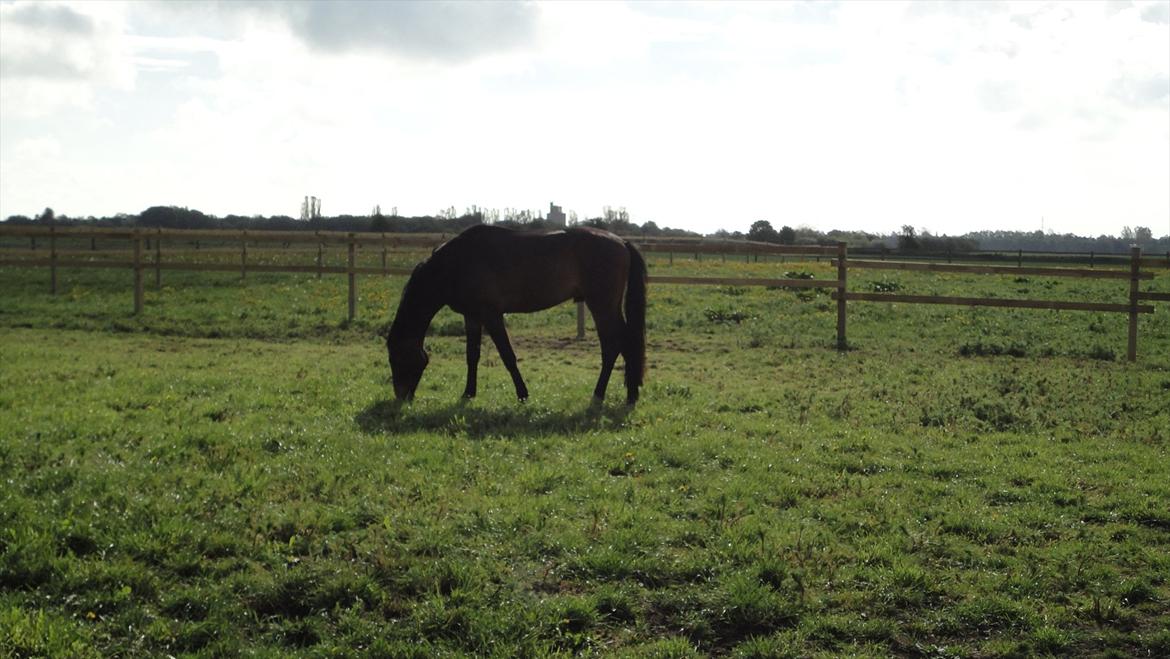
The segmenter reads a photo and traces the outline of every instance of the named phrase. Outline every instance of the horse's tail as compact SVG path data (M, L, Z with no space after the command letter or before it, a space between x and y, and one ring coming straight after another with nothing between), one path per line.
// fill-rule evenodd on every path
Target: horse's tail
M627 242L626 244L630 259L627 289L625 299L626 328L623 343L623 353L625 361L625 378L628 394L628 402L632 403L636 401L638 396L638 387L642 386L645 368L645 321L647 298L647 269L643 257L635 246Z

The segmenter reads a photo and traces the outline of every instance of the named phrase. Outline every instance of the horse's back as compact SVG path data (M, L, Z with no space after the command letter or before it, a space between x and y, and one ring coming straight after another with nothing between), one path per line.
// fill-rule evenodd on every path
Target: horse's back
M611 233L587 227L578 227L547 233L527 232L477 224L436 250L435 257L445 262L454 279L453 309L463 312L479 308L494 308L501 312L523 312L544 309L568 300L593 298L615 289L619 302L629 267L628 251L623 240Z

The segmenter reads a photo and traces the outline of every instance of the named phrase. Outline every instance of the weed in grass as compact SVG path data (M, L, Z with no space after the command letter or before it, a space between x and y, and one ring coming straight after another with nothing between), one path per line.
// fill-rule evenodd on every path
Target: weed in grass
M754 318L750 314L741 310L729 309L708 308L704 310L704 316L710 321L714 323L734 323L738 324L742 322Z
M865 286L869 291L879 293L890 293L899 291L902 287L898 281L887 279L883 279L869 282Z

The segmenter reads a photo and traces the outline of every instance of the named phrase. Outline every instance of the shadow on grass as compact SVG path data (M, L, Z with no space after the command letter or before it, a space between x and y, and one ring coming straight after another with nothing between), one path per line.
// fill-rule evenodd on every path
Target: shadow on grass
M452 436L463 434L472 439L491 437L536 437L557 434L573 434L621 427L632 408L625 405L611 406L592 404L576 412L550 409L527 404L506 408L479 408L463 400L439 409L419 410L395 400L376 401L357 414L355 420L361 430L368 434L404 434L418 432L430 432Z

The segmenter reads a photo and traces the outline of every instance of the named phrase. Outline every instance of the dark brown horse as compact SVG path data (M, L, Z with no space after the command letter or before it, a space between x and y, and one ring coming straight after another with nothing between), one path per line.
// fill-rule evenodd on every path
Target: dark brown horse
M590 228L576 228L544 234L520 232L500 227L479 225L469 228L434 251L431 257L416 267L406 285L386 342L396 398L412 399L429 358L423 346L425 333L436 313L445 305L464 316L467 346L467 380L464 397L475 397L482 331L486 328L513 380L519 400L529 397L505 328L504 313L540 311L571 299L585 302L593 317L601 343L602 366L593 397L602 400L618 354L624 355L627 404L635 404L644 375L645 352L646 265L637 248L612 233ZM623 292L625 297L625 318L622 313Z

